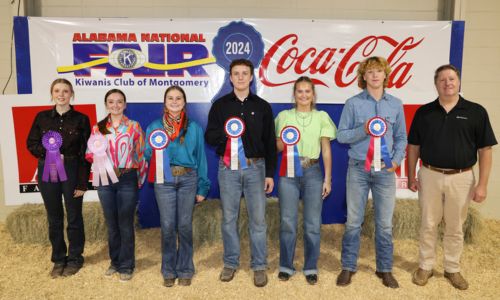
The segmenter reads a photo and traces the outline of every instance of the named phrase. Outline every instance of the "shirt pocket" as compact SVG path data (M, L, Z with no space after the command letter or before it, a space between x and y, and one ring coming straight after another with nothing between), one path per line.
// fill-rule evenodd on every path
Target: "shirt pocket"
M353 127L358 127L362 125L365 125L367 121L373 117L373 115L368 113L368 112L363 111L359 110L355 113L355 126Z
M73 145L74 143L79 144L80 142L79 140L81 131L77 123L69 122L67 122L67 123L63 125L62 132L63 138L65 139L64 142L65 145Z
M262 132L263 126L263 113L260 111L256 110L252 110L245 113L245 125L247 126L246 130L251 130L252 132L256 132L258 133Z
M380 116L391 126L391 128L395 125L397 118L398 111L396 110L391 109L383 112L384 113Z

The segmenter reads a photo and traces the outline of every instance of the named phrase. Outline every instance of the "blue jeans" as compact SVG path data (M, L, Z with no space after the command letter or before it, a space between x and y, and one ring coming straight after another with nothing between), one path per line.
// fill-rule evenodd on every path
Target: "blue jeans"
M119 273L133 273L135 266L135 243L134 220L138 198L138 181L137 172L134 170L119 176L119 182L104 186L98 186L97 191L103 211L107 226L109 255L111 260L111 265L117 269Z
M44 166L44 160L40 159L38 163L38 184L47 214L49 239L51 243L52 249L51 261L58 264L67 264L71 265L82 266L84 261L83 255L85 241L84 226L82 212L82 208L83 196L75 198L73 196L77 183L79 164L79 159L64 159L64 166L67 176L67 180L63 182L44 182L42 178ZM64 236L64 208L66 212L67 226L66 231L69 244L67 247Z
M342 269L352 271L356 271L360 244L360 238L361 226L364 220L365 210L369 189L372 193L375 215L375 235L376 257L376 268L378 272L391 272L393 264L392 220L395 201L395 174L384 169L376 173L373 168L368 173L364 169L364 161L350 159L348 168L346 193L347 201L347 221L345 225L345 230L342 243L342 258L341 256Z
M293 263L296 245L299 201L299 196L302 195L303 203L304 250L304 263L303 272L306 276L318 273L317 264L320 252L320 233L321 221L323 176L319 164L317 164L305 169L302 177L288 178L290 177L280 177L278 187L280 211L280 266L279 271L292 275L295 271Z
M162 240L162 265L161 270L162 274L165 279L176 278L192 278L195 271L193 260L193 248L192 221L198 178L196 170L193 170L181 176L173 176L174 182L166 182L162 184L155 184L154 188L156 200L159 208Z
M238 221L242 191L245 198L249 221L249 232L251 252L251 267L254 271L267 269L267 227L265 217L266 201L267 201L264 189L265 175L265 165L264 158L250 164L247 169L232 170L226 167L221 160L219 162L218 179L220 190L223 217L222 224L222 234L224 249L223 261L225 267L235 269L239 267L240 247L240 240L238 230Z

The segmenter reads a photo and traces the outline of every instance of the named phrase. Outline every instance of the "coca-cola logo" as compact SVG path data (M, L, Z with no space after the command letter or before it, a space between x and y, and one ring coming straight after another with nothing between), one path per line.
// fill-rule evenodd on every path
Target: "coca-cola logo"
M412 68L415 63L404 60L407 53L420 45L424 39L417 40L411 36L399 42L391 37L383 35L377 36L366 36L354 44L350 49L342 48L326 48L319 50L312 46L302 52L297 46L299 39L297 34L288 34L276 41L265 54L259 70L259 78L264 85L271 87L286 85L294 82L294 80L279 82L270 79L269 74L276 74L280 75L287 72L292 72L298 75L306 74L311 77L314 83L328 87L333 84L323 78L331 76L334 86L344 88L356 82L356 69L360 61L373 55L374 51L384 43L392 50L386 58L392 69L388 83L389 88L400 88L406 85L412 77ZM319 75L323 75L320 80Z

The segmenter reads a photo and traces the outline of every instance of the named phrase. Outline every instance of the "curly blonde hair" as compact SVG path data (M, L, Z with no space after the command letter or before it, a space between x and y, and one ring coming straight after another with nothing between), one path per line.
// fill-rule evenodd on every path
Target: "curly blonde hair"
M373 56L368 58L361 62L358 68L357 72L358 86L362 89L366 88L367 84L363 77L368 70L374 68L379 68L383 69L386 76L384 80L383 87L386 88L388 83L389 77L391 70L389 64L385 58L376 56Z

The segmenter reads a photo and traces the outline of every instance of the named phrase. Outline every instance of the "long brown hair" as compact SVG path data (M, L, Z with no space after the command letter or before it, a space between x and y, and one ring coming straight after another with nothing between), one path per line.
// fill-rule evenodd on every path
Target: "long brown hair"
M111 133L107 128L107 123L110 117L110 116L109 112L108 115L100 121L97 124L98 128L100 133L104 135L106 134L110 134ZM106 93L104 97L104 102L106 106L107 102L107 99L109 95L116 93L118 93L122 95L124 100L124 103L126 103L126 97L124 93L124 92L119 89L111 89Z
M188 118L186 109L187 101L186 94L184 90L180 87L176 85L172 86L171 86L165 91L164 96L164 119L166 119L168 115L169 112L165 104L166 104L167 95L170 91L175 90L180 91L183 96L183 97L185 104L182 111L184 112L184 117L182 120L181 126L182 130L182 134L180 137L180 141L181 145L184 142L185 136L187 132L188 122Z

